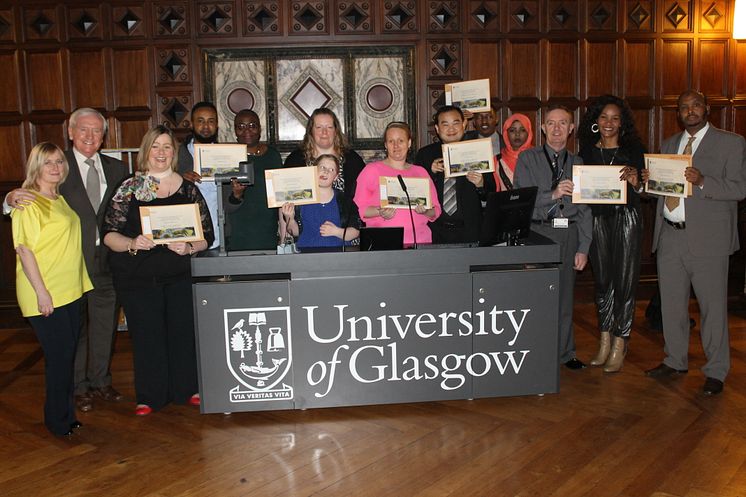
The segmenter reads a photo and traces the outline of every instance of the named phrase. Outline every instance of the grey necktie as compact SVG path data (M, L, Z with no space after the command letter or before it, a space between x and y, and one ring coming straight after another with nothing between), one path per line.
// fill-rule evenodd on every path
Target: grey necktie
M95 165L95 161L89 158L84 161L89 167L86 179L86 188L88 197L95 212L97 212L101 202L100 185L100 177Z
M678 197L669 197L671 196L665 198L665 204L669 211L670 212L676 209L679 205L681 199ZM683 155L692 155L693 148L692 146L695 136L690 136L686 145L683 151Z
M444 180L443 199L443 209L445 213L451 216L456 212L457 208L456 198L455 183L456 180L453 178L447 178Z

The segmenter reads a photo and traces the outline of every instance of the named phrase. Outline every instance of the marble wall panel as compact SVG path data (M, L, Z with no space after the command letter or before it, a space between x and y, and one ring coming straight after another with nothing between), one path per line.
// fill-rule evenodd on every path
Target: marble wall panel
M319 106L328 99L325 106L333 110L340 120L344 132L345 101L344 68L343 58L323 58L314 59L286 58L276 60L277 104L277 138L280 142L302 140L304 135L307 121L307 116L313 109L308 108L304 111L299 104L298 94L302 95L304 102L318 102Z
M354 59L355 107L355 139L380 139L387 124L392 121L406 121L405 117L404 78L404 60L400 57L371 57Z
M245 108L249 108L258 114L262 125L262 141L266 141L268 128L267 115L267 100L265 63L263 59L254 60L231 60L217 62L214 66L214 72L215 104L218 110L219 142L235 142L236 138L233 128L234 119L237 112Z

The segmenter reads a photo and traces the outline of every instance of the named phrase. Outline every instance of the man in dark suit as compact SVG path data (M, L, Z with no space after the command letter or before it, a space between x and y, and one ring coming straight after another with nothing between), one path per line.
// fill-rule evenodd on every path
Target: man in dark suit
M75 362L75 395L77 408L84 412L92 410L94 396L109 401L121 401L122 395L112 387L110 367L116 326L116 299L107 262L107 249L100 239L100 228L106 209L117 186L128 174L127 165L119 160L100 154L99 150L108 129L108 124L101 113L91 108L81 108L72 113L69 119L68 134L73 146L65 152L70 170L65 181L60 187L60 192L81 220L82 247L86 264L94 289L86 294ZM24 204L34 199L32 195L21 188L8 193L5 201L10 208L22 208Z
M499 155L504 146L502 134L500 127L498 125L498 110L493 103L489 111L474 114L473 123L474 128L478 133L480 138L490 138L492 143L493 151L494 155Z
M693 186L693 195L682 200L674 197L658 197L652 248L657 257L666 357L660 365L645 372L649 377L664 378L680 375L688 371L690 284L694 289L701 312L701 339L707 362L702 369L706 377L703 389L704 395L718 395L721 391L730 366L727 312L727 286L730 255L739 248L737 225L737 204L746 194L746 140L741 136L718 129L708 123L710 109L705 96L698 91L687 90L678 97L678 116L686 130L667 139L661 146L661 153L692 155L692 167L686 168L684 176ZM648 181L647 169L642 178Z
M576 357L573 324L573 316L575 271L582 271L587 263L592 236L592 216L590 208L584 204L573 204L571 200L574 185L571 179L573 164L581 164L582 160L567 149L568 138L574 129L573 115L565 106L555 105L547 109L542 127L545 138L545 145L529 149L521 153L516 164L514 183L516 188L536 186L538 190L532 218L532 230L551 239L560 246L559 321L559 361L569 369L577 370L585 368L585 364Z
M440 141L423 147L417 152L414 163L423 167L429 172L436 187L438 198L443 209L441 216L435 221L429 224L432 232L433 243L461 243L478 241L482 223L482 201L486 200L487 193L497 191L493 173L481 174L473 171L464 176L453 178L445 178L442 154L442 144L454 143L464 140L467 122L461 109L451 106L443 106L434 115L435 129Z

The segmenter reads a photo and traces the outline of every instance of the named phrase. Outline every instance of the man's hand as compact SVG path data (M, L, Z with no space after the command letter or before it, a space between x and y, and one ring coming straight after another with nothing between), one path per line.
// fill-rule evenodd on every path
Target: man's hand
M577 253L575 254L574 263L574 269L578 271L582 271L585 267L587 263L588 259L588 255L583 253Z
M704 182L704 177L698 169L694 167L686 167L684 176L686 180L696 186L703 186Z
M574 185L572 181L568 179L564 179L558 183L557 187L553 190L552 195L552 199L556 200L564 196L568 196L572 195Z
M444 163L442 157L441 159L437 159L432 162L431 167L431 171L434 173L440 173L444 172Z
M35 195L31 191L21 188L17 188L8 193L6 197L6 201L9 207L20 210L24 210L23 209L25 205L29 205L35 200Z
M483 174L473 171L469 171L466 176L467 180L474 184L477 188L479 188L483 187L484 183L484 181Z
M194 183L201 183L202 177L200 174L194 171L189 171L182 174L182 177L187 180Z

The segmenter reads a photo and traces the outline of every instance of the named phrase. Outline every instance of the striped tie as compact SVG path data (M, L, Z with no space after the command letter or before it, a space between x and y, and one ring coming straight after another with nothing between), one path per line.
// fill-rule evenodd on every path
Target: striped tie
M671 196L665 198L665 204L669 211L670 212L674 211L679 205L681 199L678 197L669 197ZM683 155L692 155L692 144L695 139L695 136L690 136L686 145L683 151Z
M445 213L451 216L456 212L457 208L456 195L455 184L456 180L453 178L447 178L444 180L443 201L443 209Z

